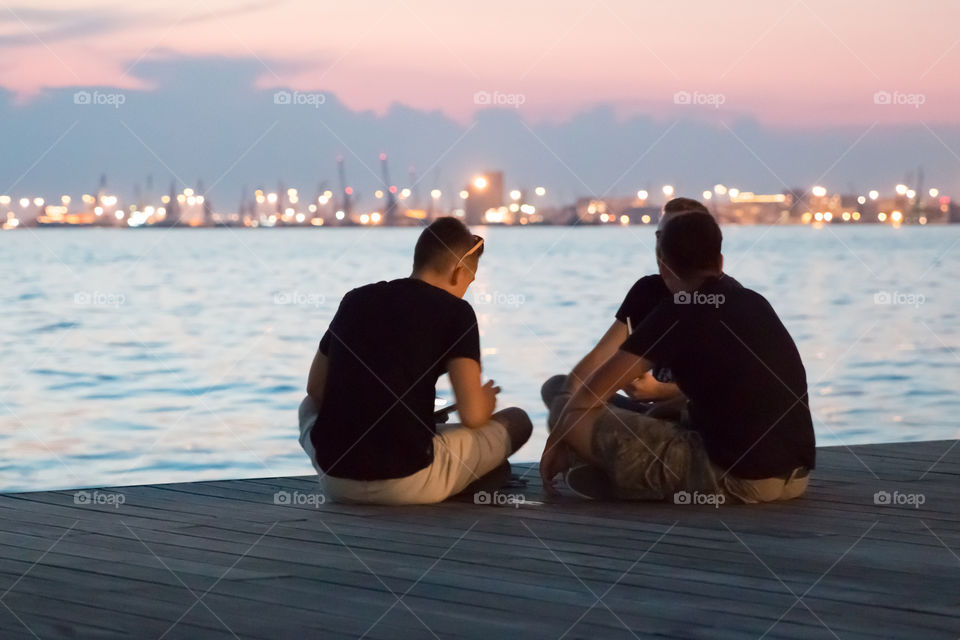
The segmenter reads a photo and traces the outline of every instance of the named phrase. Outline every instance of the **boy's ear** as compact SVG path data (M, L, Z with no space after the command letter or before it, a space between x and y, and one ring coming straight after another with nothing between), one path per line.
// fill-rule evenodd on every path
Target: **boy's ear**
M462 271L462 267L458 265L454 267L451 271L449 275L449 282L451 286L456 287Z

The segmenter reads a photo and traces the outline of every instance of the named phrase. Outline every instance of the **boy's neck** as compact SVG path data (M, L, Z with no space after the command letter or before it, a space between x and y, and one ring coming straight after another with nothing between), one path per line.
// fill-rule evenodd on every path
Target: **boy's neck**
M430 270L425 270L417 272L413 272L409 278L416 279L451 293L454 293L449 286L448 279L442 275Z

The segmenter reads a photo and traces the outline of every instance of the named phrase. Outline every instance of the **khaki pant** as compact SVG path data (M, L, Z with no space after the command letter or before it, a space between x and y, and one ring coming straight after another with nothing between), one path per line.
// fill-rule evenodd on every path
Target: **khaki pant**
M601 467L613 482L617 495L625 499L676 500L679 493L721 494L742 503L758 503L793 499L805 494L810 474L805 468L796 468L788 476L757 479L739 478L725 471L710 460L699 434L677 423L608 406L598 417L594 425L592 447Z
M337 502L392 505L437 503L464 490L468 485L502 464L511 453L511 441L506 427L493 420L482 427L473 429L457 424L438 425L438 432L434 437L434 460L429 466L409 476L394 479L363 481L329 476L317 465L314 447L310 439L310 431L317 416L317 407L310 397L306 397L299 408L300 443L318 472L322 491L325 497Z

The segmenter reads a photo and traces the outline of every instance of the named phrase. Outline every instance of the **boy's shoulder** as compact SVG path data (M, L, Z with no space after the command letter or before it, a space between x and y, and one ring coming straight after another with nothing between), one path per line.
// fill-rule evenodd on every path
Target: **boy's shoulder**
M449 305L453 307L472 309L471 305L466 301L440 288L415 278L407 277L388 281L384 280L364 285L351 290L343 296L343 302L349 301L353 304L378 300L401 305L420 302L424 302L434 305Z

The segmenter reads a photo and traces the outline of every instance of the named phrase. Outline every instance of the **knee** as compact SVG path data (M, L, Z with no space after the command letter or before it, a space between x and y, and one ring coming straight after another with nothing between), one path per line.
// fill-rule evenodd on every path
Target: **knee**
M541 391L541 396L543 401L548 408L550 407L554 398L561 393L566 382L567 376L565 375L554 375L547 380L542 386Z
M515 452L527 442L532 434L533 426L532 422L527 413L523 410L517 407L510 407L497 412L491 417L496 421L505 426L509 435L511 443L511 452Z

